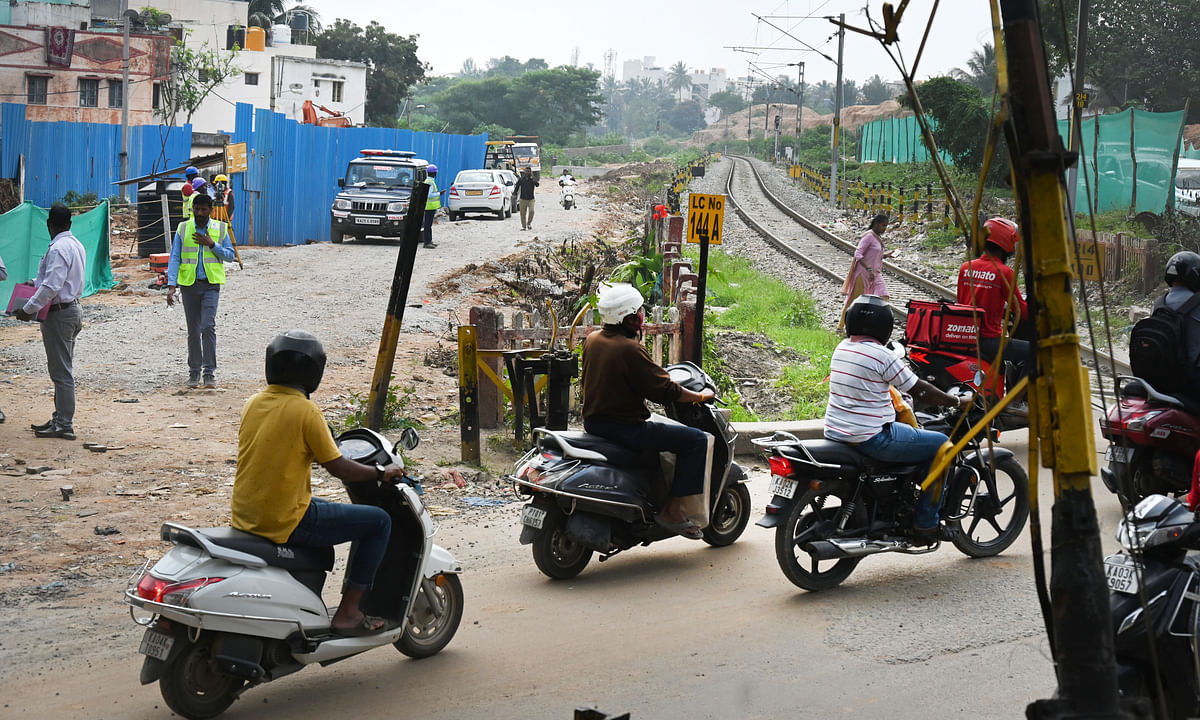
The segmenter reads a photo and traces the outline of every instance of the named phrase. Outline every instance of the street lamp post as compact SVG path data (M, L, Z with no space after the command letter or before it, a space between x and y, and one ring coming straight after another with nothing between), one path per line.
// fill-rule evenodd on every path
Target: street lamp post
M408 129L412 130L411 119L411 114L412 108L410 107L407 112L406 123ZM419 104L414 108L418 110L423 110L426 106L423 104Z

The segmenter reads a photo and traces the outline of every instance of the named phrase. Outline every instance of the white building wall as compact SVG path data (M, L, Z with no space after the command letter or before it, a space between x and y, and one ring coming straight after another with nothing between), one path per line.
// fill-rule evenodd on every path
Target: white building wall
M11 17L10 24L20 26L33 26L64 27L77 30L87 28L91 18L91 8L85 1L79 4L65 4L41 2L19 2L11 4Z

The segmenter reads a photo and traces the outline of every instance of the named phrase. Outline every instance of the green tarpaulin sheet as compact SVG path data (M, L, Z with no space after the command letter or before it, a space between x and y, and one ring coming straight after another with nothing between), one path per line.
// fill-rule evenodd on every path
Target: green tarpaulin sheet
M0 283L0 313L6 308L14 285L36 278L39 263L49 246L51 240L46 225L48 210L37 206L31 202L27 202L0 216L0 254L8 270L8 279ZM109 256L109 204L105 201L96 207L84 213L73 215L71 231L85 248L87 260L84 297L115 286Z

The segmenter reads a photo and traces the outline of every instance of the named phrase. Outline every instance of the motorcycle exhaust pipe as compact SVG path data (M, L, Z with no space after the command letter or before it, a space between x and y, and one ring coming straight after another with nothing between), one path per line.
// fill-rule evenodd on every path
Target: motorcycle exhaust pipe
M802 549L818 561L862 557L883 552L906 551L909 546L899 541L890 541L859 539L832 539L816 541L804 545Z

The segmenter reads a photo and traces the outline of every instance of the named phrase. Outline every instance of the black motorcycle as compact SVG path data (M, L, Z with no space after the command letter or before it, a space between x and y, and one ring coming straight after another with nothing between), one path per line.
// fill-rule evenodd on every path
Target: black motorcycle
M829 440L800 440L788 433L777 432L773 436L752 441L769 453L772 499L758 525L776 529L776 558L784 574L794 585L810 591L830 589L844 581L865 556L881 553L925 554L940 548L941 540L919 538L912 530L920 484L925 478L925 467L882 462L863 455L851 445ZM983 446L977 436L952 460L945 475L940 515L955 547L970 557L989 557L1000 553L1015 541L1027 520L1029 509L1027 474L1009 449ZM969 429L968 423L956 424L962 412L955 408L936 414L916 413L923 428L948 433L954 441ZM972 417L983 414L977 407L968 411Z
M1119 687L1123 696L1148 698L1157 718L1164 720L1191 718L1200 714L1200 559L1189 551L1200 550L1200 524L1195 513L1178 501L1162 495L1151 495L1140 501L1121 523L1116 536L1123 550L1104 559L1115 638Z
M522 510L521 544L531 544L535 563L545 575L559 580L574 577L585 568L594 553L600 553L602 562L627 549L676 536L654 522L654 514L668 501L671 483L669 453L637 453L611 441L582 432L536 429L535 447L518 461L508 478L519 495L530 500ZM734 542L746 528L750 514L750 495L745 485L746 473L733 459L735 435L724 412L711 405L676 402L665 407L669 418L656 417L657 422L676 422L701 429L713 437L704 490L706 526L702 528L703 539L711 546L726 546ZM714 381L695 364L684 362L665 367L673 381L694 392L716 389Z

